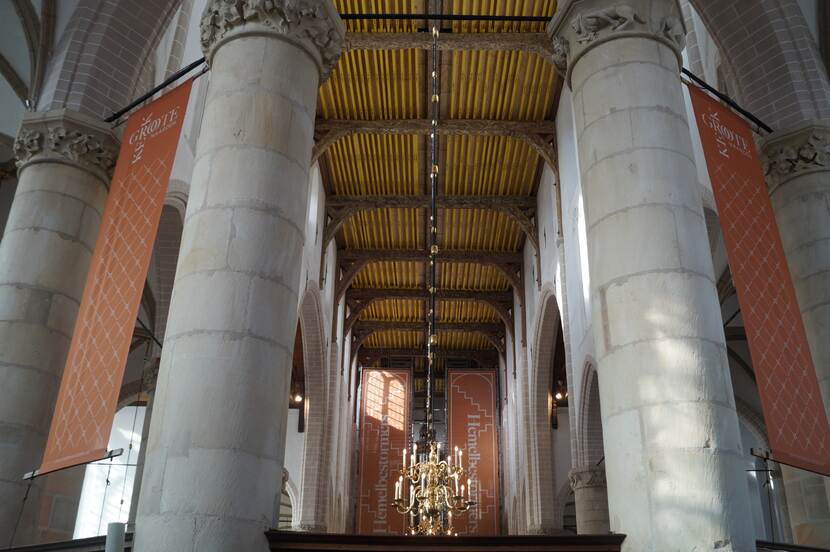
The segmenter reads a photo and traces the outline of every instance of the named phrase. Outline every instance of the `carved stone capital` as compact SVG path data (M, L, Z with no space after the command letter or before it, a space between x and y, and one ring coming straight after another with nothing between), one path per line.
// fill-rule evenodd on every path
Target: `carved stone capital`
M830 126L819 124L805 124L793 129L773 133L766 139L762 149L762 153L766 178L771 191L793 179L809 173L830 171Z
M321 82L326 80L341 54L346 30L331 0L209 0L200 22L202 48L209 63L218 48L224 43L241 36L275 36L293 43L305 50L315 61L319 68Z
M681 53L685 45L686 30L677 0L624 0L617 2L606 0L571 0L560 7L548 27L548 33L551 38L554 62L558 69L566 73L569 85L572 69L581 57L592 48L618 38L641 37L657 40L672 48L681 64Z
M575 491L581 488L590 487L607 487L605 470L604 466L591 466L572 469L569 473L569 479L572 489Z
M13 146L18 172L29 164L48 162L54 162L73 165L90 172L100 178L108 185L118 155L119 141L108 125L81 114L64 109L45 112L29 112L25 114Z

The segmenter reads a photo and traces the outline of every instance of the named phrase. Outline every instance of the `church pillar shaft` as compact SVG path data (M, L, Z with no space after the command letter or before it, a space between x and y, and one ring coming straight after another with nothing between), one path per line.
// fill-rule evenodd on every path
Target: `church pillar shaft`
M117 152L117 142L108 127L88 117L66 110L25 114L15 145L18 167L18 184L0 249L0 411L0 532L6 540L12 533L26 488L22 475L39 467L76 318L106 199L110 174ZM14 540L18 544L35 542L41 480L35 480Z
M569 475L570 483L574 493L576 520L578 534L608 534L610 529L608 505L607 486L604 466L593 466L581 468L574 468Z
M156 394L136 527L136 550L142 552L266 550L263 531L275 523L283 462L287 410L309 172L318 85L338 56L343 34L341 24L328 0L232 4L211 0L202 18L202 43L212 69L196 157Z
M830 420L830 125L806 124L796 128L777 131L767 138L763 149L771 200L800 308L827 416ZM820 476L782 466L793 535L798 544L826 547L830 546L830 490Z
M694 549L754 550L751 524L745 523L750 501L742 467L742 453L720 313L680 80L679 57L685 33L677 4L674 0L632 0L623 4L602 0L575 0L564 6L551 24L559 63L566 61L573 97L582 187L585 202L595 346L597 351L611 531L627 534L623 547L627 551L674 550L679 542Z

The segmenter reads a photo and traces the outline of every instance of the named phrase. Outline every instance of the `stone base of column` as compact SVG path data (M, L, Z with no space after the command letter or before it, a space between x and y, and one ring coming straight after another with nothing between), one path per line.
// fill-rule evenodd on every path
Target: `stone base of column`
M610 527L606 479L604 466L590 466L592 467L574 468L569 474L571 486L574 491L576 517L578 534L606 534L610 532Z

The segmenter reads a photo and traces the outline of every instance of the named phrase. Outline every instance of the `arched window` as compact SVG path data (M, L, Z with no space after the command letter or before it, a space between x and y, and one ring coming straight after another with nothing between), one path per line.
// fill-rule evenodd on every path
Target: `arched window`
M126 406L119 410L115 415L108 445L108 450L123 449L123 454L112 459L91 463L86 467L74 532L74 539L84 538L106 534L108 522L127 522L130 510L136 471L136 463L140 450L145 411L145 406Z

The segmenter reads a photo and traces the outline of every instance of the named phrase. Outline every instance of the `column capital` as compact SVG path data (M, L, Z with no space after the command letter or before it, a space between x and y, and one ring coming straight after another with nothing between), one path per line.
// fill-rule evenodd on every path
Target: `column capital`
M110 126L92 118L67 109L60 109L46 112L28 112L24 114L20 129L14 143L14 151L18 171L31 164L46 162L68 164L87 171L109 184L118 154L119 142Z
M584 467L573 468L568 475L571 487L575 491L582 488L589 487L607 487L605 470L604 466L590 466Z
M233 39L243 36L272 36L289 41L306 51L315 61L320 72L320 82L326 80L341 54L344 41L345 29L331 0L209 0L200 22L202 48L209 63L220 46Z
M548 26L548 33L552 41L554 62L559 70L566 73L569 86L572 69L581 57L592 48L618 38L639 37L654 39L667 45L675 52L680 67L682 63L681 53L685 45L686 30L677 0L626 0L622 2L607 0L570 0L561 6Z
M809 173L826 171L830 171L830 124L824 123L805 123L797 127L775 132L766 137L762 146L762 154L766 179L771 191L791 180Z

